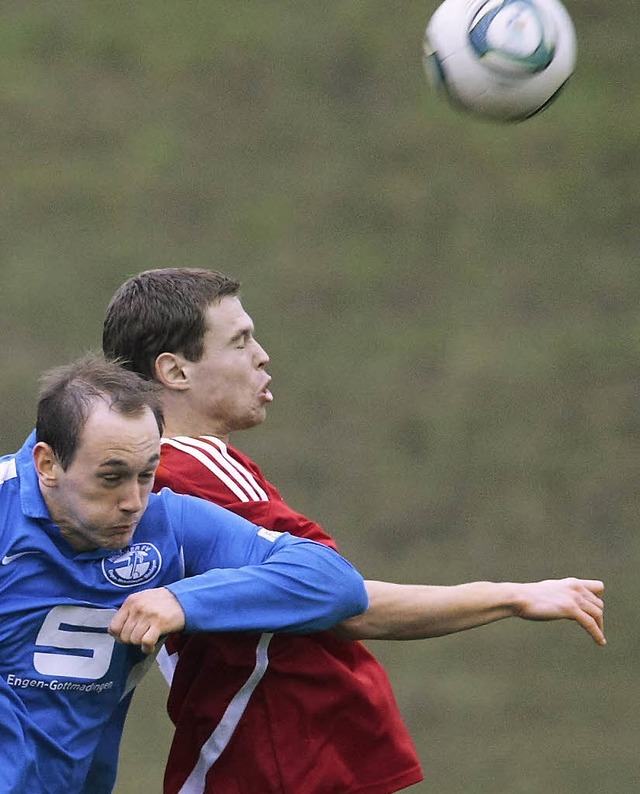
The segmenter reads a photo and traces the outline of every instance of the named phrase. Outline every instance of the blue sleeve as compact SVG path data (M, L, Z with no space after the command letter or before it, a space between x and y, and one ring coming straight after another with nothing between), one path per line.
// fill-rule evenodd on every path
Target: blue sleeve
M170 501L180 499L183 550L187 578L167 586L180 602L186 614L186 631L268 631L303 633L324 630L367 609L368 601L362 577L351 564L330 548L315 542L263 529L226 510L194 497L179 497L171 494Z

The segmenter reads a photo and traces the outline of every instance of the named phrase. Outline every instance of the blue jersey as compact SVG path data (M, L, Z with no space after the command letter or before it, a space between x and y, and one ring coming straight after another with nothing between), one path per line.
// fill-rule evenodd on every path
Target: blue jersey
M0 458L0 794L108 794L115 783L118 748L132 691L151 660L136 647L118 643L106 632L114 614L128 595L144 588L167 586L179 600L186 614L186 631L267 631L306 632L321 630L364 610L367 602L362 578L342 557L323 545L266 530L206 501L165 490L153 495L129 546L121 551L103 550L76 552L61 536L58 526L52 522L39 488L31 454L34 440L33 433L17 455Z

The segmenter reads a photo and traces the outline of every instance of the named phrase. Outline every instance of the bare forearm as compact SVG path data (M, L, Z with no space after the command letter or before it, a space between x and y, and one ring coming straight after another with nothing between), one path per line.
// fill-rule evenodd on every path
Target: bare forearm
M366 586L370 602L366 612L341 624L337 631L340 636L347 639L383 639L406 640L430 638L458 632L510 617L520 617L531 620L573 619L583 626L598 644L604 644L601 592L603 588L602 583L595 580L583 580L570 578L532 583L510 583L476 582L450 586L409 585L372 581L367 581Z
M366 612L341 624L341 628L348 637L362 639L384 639L407 640L434 637L457 632L511 616L509 585L504 583L476 582L451 586L405 585L367 580L366 587L369 598L369 607Z

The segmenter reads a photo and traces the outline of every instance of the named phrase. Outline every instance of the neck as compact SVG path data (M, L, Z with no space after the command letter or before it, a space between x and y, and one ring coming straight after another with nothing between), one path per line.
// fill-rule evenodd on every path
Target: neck
M166 437L185 436L194 437L207 435L216 437L227 443L229 436L228 429L209 417L204 415L193 405L185 399L185 393L168 390L163 391L163 408L165 423L163 434Z
M187 436L191 437L204 436L212 436L217 438L225 443L229 443L229 434L221 431L213 426L209 423L193 421L177 421L173 418L169 416L165 418L165 424L163 434L166 437Z
M189 436L193 438L197 436L211 436L218 438L226 444L229 444L229 434L221 433L208 428L203 425L197 425L177 424L166 421L162 435L166 438L174 438L177 436Z

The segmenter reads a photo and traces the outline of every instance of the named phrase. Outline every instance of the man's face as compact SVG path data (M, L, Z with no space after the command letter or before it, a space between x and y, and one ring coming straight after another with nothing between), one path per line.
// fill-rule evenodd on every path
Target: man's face
M203 356L198 362L184 362L184 370L189 380L190 408L194 413L200 426L196 430L196 434L212 434L226 440L231 432L252 427L262 423L266 417L266 406L274 399L268 388L271 378L264 369L270 358L253 336L254 328L252 320L244 310L238 296L227 296L210 306L205 315L206 327Z
M60 527L62 535L77 552L96 548L121 549L130 543L136 527L146 508L159 458L159 431L153 412L148 408L139 416L125 416L112 409L102 400L97 399L81 433L75 456L65 472L53 455L53 462L47 463L48 445L36 444L34 455L40 476L41 489L52 518Z

